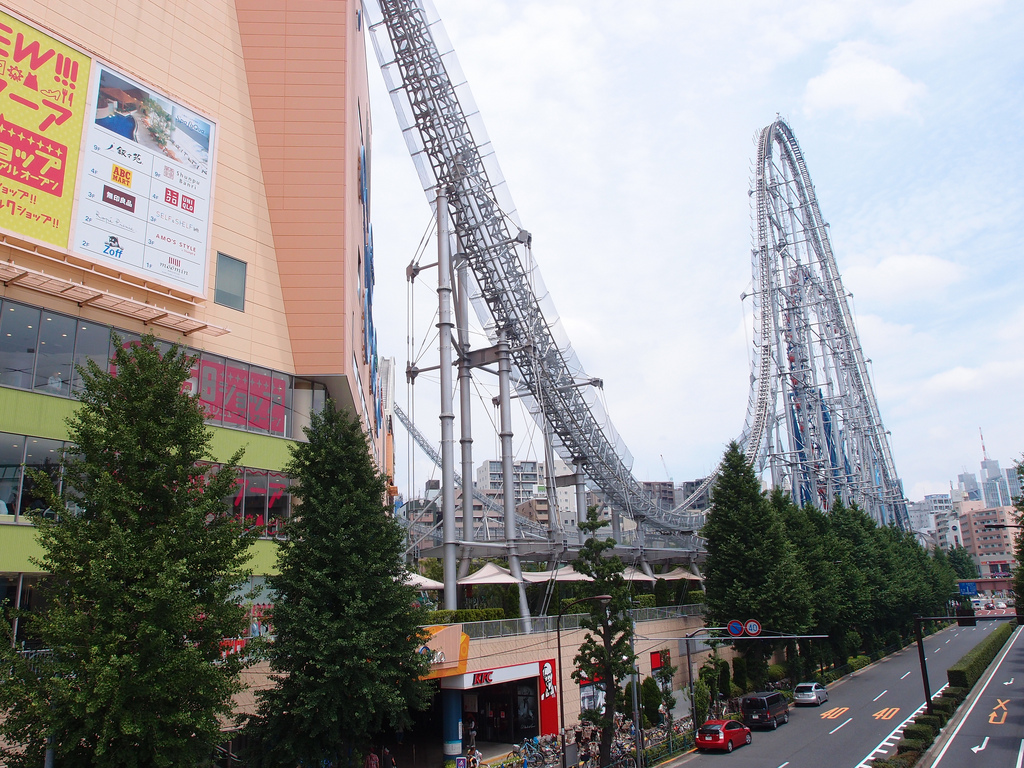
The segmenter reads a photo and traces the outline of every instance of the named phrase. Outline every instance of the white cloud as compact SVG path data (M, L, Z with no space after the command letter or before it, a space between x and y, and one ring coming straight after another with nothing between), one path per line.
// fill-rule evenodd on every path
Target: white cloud
M871 305L877 302L934 302L946 297L948 289L963 279L965 270L958 264L938 257L922 254L900 254L887 257L875 264L856 264L845 269L842 278L845 286L853 292L857 300Z
M928 92L922 83L916 83L892 66L876 59L864 44L858 43L842 43L831 52L825 72L808 80L804 96L804 111L809 117L834 111L850 113L858 120L867 121L886 117L912 114L918 101Z

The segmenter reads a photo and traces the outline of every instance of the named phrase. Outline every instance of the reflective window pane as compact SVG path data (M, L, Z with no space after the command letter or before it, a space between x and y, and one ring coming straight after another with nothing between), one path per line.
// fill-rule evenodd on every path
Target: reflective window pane
M199 396L205 412L207 423L218 425L222 423L223 415L223 391L225 372L225 361L223 357L203 353L200 364L199 387Z
M0 384L8 386L32 389L34 362L39 331L40 309L11 302L5 300L0 317Z
M266 522L267 488L268 472L263 470L247 469L245 473L245 499L244 518L246 527L263 527Z
M18 507L18 496L22 472L21 467L24 457L24 444L25 440L24 436L5 433L0 433L0 514L9 515L14 515Z
M245 427L250 385L250 376L249 365L235 360L226 359L223 374L223 413L222 422L224 426Z
M289 515L290 500L289 485L289 479L286 474L277 472L268 472L268 501L267 524L267 535L274 536L282 532Z
M81 391L83 387L81 377L77 369L78 365L86 369L89 360L94 361L101 370L105 370L108 364L110 349L110 327L105 325L79 319L76 324L77 329L75 338L74 369L72 381L72 391Z
M41 319L35 381L35 389L49 394L70 395L74 351L76 322L74 318L50 312L44 311Z
M48 474L55 487L59 489L63 442L41 438L29 437L26 442L25 467L29 470L41 470ZM29 510L41 511L45 514L50 514L47 502L35 492L35 483L27 473L23 481L19 514L26 514Z

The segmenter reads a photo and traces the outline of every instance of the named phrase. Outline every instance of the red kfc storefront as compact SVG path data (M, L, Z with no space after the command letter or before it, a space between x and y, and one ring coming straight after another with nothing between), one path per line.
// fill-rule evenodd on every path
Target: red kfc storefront
M535 736L556 734L558 729L558 698L555 659L498 667L442 678L441 688L462 691L462 720L467 731L469 722L475 723L478 741L513 743Z

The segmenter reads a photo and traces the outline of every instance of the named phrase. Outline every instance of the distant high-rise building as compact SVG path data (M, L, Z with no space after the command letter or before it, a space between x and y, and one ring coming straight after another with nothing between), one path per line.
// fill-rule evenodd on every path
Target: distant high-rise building
M923 501L908 504L908 511L913 531L932 532L936 531L936 518L937 514L950 511L952 504L950 494L933 494L925 496Z
M524 502L546 493L546 488L544 478L544 463L536 461L514 461L513 466L513 494L514 502L517 507ZM477 470L477 486L479 490L496 492L499 497L503 497L502 461L490 460L481 463Z
M958 487L964 500L974 501L978 501L982 500L982 493L977 478L974 473L965 472L958 475Z
M699 486L704 482L705 478L699 478L694 480L681 482L678 488L681 497L679 503L685 500L696 491ZM695 501L690 507L688 511L702 511L707 510L710 506L710 488L707 488Z
M986 458L981 463L981 475L982 497L987 507L1010 506L1010 493L1006 480L1001 471L998 460L991 460Z
M677 491L674 485L671 481L642 481L643 488L647 492L658 508L664 511L669 511L676 506Z
M1011 499L1011 503L1016 503L1022 495L1020 476L1017 474L1016 467L1010 468L1004 470L1008 491Z

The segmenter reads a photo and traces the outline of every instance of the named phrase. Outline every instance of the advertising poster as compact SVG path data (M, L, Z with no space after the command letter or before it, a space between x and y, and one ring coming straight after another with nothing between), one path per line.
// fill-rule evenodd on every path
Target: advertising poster
M82 131L87 109L91 59L42 32L0 11L0 227L15 234L64 249L68 248Z
M216 124L157 92L97 62L93 76L95 88L82 159L83 167L72 250L89 259L195 295L205 295L212 184L212 159Z

